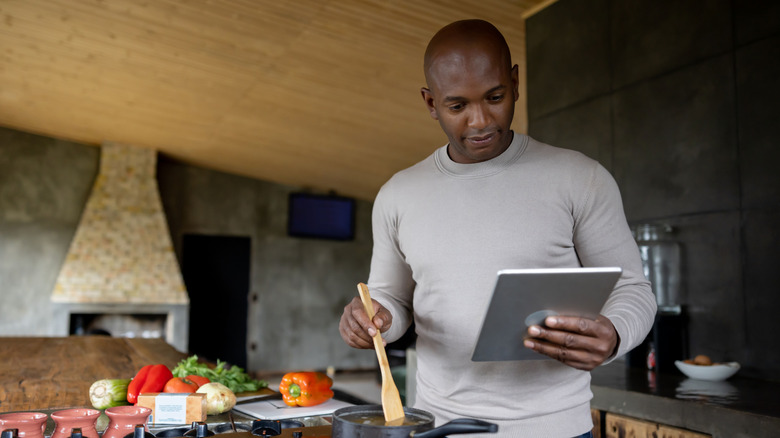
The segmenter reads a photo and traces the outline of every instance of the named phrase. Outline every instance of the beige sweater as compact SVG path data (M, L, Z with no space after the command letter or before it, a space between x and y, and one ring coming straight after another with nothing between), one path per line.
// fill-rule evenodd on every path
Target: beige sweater
M614 323L621 340L618 357L641 342L652 326L656 305L650 286L643 275L639 253L626 222L618 187L609 173L596 162L579 153L546 145L516 133L510 147L501 156L478 164L460 164L449 160L445 145L419 163L394 175L381 189L374 204L373 217L374 246L369 283L372 296L393 313L393 324L384 337L390 342L401 336L414 318L416 325L418 366L416 407L433 412L439 424L457 417L472 417L499 423L499 434L491 437L543 436L548 437L571 437L590 431L590 374L552 361L474 362L470 359L499 269L593 266L621 266L624 272L602 312Z

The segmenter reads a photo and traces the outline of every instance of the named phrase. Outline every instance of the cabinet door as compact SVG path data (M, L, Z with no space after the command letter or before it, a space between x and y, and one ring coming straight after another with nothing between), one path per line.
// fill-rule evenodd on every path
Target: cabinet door
M601 438L601 411L597 409L591 409L591 413L592 419L594 425L592 431L593 438Z
M711 438L711 435L699 433L655 423L610 413L607 413L605 417L605 430L606 438Z

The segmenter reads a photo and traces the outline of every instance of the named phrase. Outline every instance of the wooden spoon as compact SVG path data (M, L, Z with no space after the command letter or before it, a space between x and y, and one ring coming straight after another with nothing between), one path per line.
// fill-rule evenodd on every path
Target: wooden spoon
M381 335L378 330L373 337L373 341L379 363L382 378L381 399L386 425L401 425L405 418L404 409L401 400L399 392L393 380ZM367 286L363 283L359 283L358 288L359 294L369 319L372 320L375 315L372 302Z

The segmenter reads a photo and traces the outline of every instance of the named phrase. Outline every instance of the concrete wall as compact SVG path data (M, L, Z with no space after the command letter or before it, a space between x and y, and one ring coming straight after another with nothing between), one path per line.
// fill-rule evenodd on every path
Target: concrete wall
M246 236L252 238L251 297L246 309L249 327L248 342L256 348L248 352L250 371L335 367L340 368L366 368L375 366L375 354L371 350L361 351L350 349L341 341L337 326L344 305L357 294L356 283L367 279L372 245L370 222L371 202L357 201L356 239L349 242L291 238L286 235L287 195L293 188L190 166L158 156L158 183L177 255L181 261L181 236L186 233ZM49 325L51 292L98 170L100 148L0 128L0 309L4 310L0 322L0 336L45 336L54 333Z
M371 202L357 202L355 241L346 242L287 237L287 196L294 188L208 170L161 158L158 164L158 183L177 255L181 258L181 243L183 234L229 235L250 237L252 241L251 287L248 308L248 367L253 370L270 370L324 368L331 365L341 368L373 367L376 360L373 351L354 350L346 346L338 332L338 322L344 306L357 293L356 284L367 280L372 246L370 219Z
M676 228L685 253L684 301L690 314L690 352L707 354L718 360L738 360L743 366L742 374L777 380L780 369L780 339L775 335L780 304L777 282L780 212L780 125L776 122L780 85L780 3L772 0L653 0L561 0L527 20L529 132L533 137L554 145L579 150L602 162L614 175L621 189L629 223L667 222Z
M0 336L29 335L46 336L54 333L51 325L50 297L67 251L98 170L100 150L96 148L0 128L0 308L2 312L0 319Z

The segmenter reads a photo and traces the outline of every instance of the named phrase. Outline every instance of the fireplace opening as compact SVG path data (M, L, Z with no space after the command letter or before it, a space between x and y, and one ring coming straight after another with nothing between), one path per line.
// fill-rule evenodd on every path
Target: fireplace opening
M167 314L97 314L75 313L70 315L69 334L74 335L104 335L116 337L139 338L165 338Z

